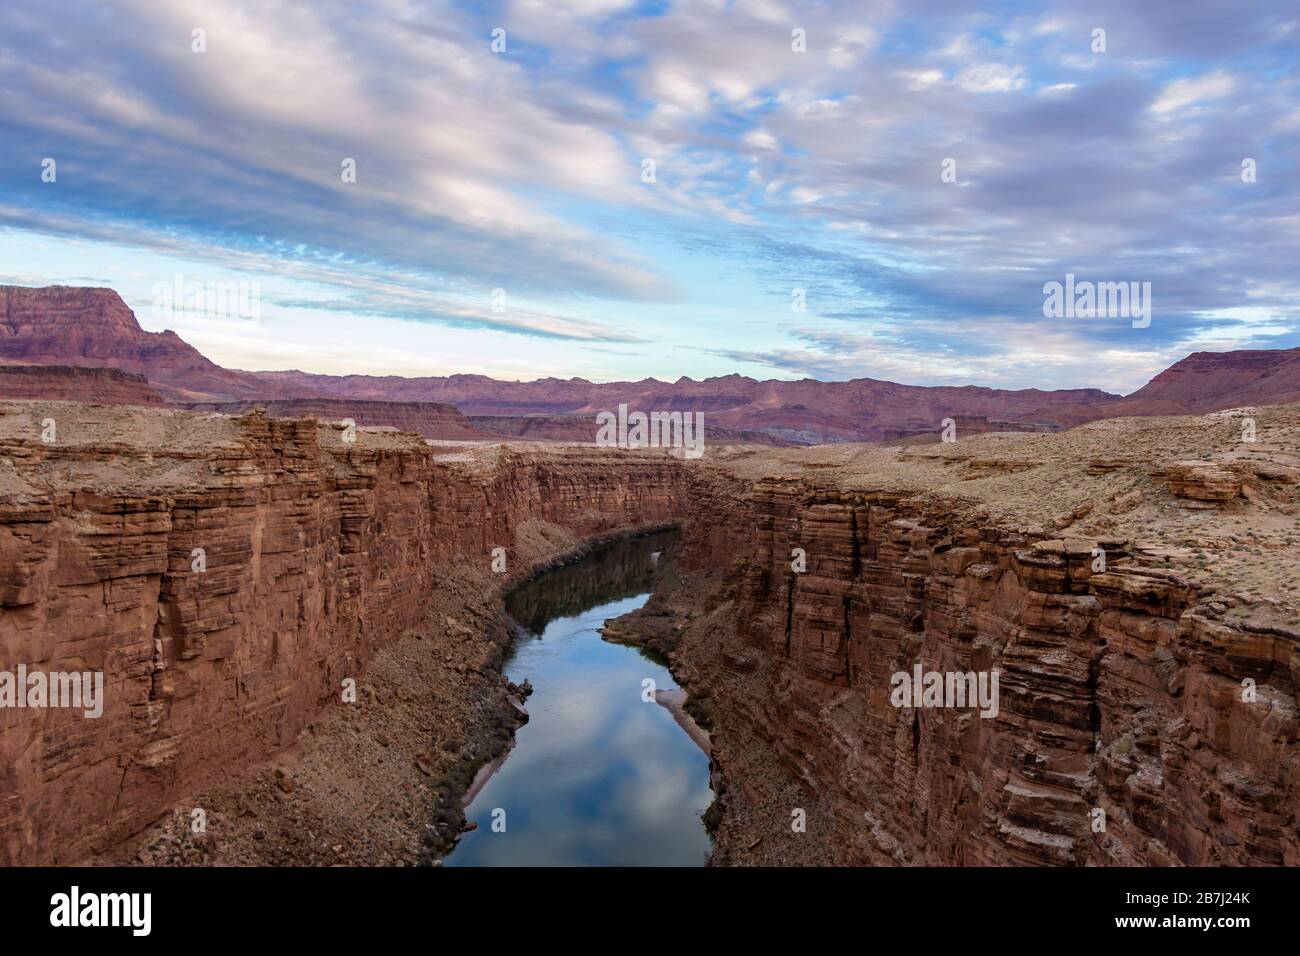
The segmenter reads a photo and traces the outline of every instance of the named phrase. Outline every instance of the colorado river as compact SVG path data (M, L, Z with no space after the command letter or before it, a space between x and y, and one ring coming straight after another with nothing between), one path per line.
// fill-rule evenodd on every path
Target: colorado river
M618 541L569 566L549 572L520 587L505 603L522 628L504 670L513 682L530 681L534 691L526 704L531 719L517 733L516 745L466 809L467 819L477 825L443 861L447 866L541 865L704 865L711 845L700 817L712 799L707 758L665 707L643 698L647 679L660 691L676 687L667 669L636 649L603 642L598 631L605 621L639 608L650 595L656 555L673 539L668 533Z

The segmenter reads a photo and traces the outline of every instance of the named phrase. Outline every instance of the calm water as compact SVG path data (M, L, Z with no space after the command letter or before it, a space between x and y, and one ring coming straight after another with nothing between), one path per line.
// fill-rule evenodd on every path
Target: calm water
M447 866L539 865L704 865L711 845L700 817L712 800L707 758L660 704L642 701L642 680L653 679L658 690L676 687L667 669L633 648L605 643L597 632L605 621L641 607L649 596L654 557L672 537L657 535L619 542L574 565L550 572L523 587L506 601L511 614L529 633L521 634L504 670L513 682L530 681L535 691L526 703L531 720L518 731L516 747L466 811L468 819L479 824L444 861ZM505 832L493 832L494 809L505 810Z

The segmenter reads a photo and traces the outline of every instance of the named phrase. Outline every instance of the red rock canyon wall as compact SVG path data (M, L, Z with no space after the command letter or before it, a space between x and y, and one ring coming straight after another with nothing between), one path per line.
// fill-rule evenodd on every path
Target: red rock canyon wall
M0 489L0 668L54 671L104 671L106 702L98 720L64 709L0 709L0 864L62 863L114 844L149 823L185 795L290 743L321 708L339 701L344 677L358 678L373 654L389 639L425 625L425 598L439 569L454 561L488 561L491 547L504 546L512 562L526 560L532 532L583 537L670 518L680 507L681 465L666 457L590 453L562 461L505 452L478 459L454 455L441 458L415 436L358 431L356 444L345 444L338 428L309 421L137 411L126 413L50 404L0 406L0 456L11 463ZM47 445L35 437L47 414L59 421L59 441ZM206 571L193 571L195 548L206 552Z
M843 864L1300 864L1300 776L1296 692L1300 684L1300 632L1230 619L1232 605L1180 581L1174 573L1129 561L1118 543L1107 544L1108 571L1094 575L1090 550L1001 527L975 525L923 495L837 491L803 479L771 479L752 484L716 471L696 480L682 546L683 567L701 577L725 568L714 587L697 594L674 659L697 692L713 698L715 747L731 786L729 810L752 821L750 850L782 857L780 839L818 841L823 860ZM890 675L919 663L928 671L1000 671L1000 714L986 720L973 711L892 706ZM820 815L804 837L790 837L790 807L762 805L761 783L779 775L817 799ZM792 548L806 550L807 572L791 572ZM1242 701L1243 679L1256 681L1257 701ZM1105 811L1105 831L1094 830L1094 807Z

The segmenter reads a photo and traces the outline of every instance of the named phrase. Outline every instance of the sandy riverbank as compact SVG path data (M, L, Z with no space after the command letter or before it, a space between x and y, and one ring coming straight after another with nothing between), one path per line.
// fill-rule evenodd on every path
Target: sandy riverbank
M664 690L656 690L655 695L656 702L669 711L679 725L706 755L711 755L711 743L709 733L701 728L685 709L688 698L686 691L679 688Z

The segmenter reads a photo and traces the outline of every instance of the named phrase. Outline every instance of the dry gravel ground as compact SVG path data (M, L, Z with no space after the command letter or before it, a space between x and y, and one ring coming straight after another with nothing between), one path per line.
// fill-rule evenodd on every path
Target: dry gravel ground
M709 458L714 465L748 478L805 477L847 489L909 491L948 501L956 511L981 516L991 523L1037 530L1062 539L1130 541L1149 561L1257 604L1264 615L1273 607L1293 625L1300 621L1300 405L1235 409L1206 416L1104 420L1059 433L991 433L942 442L822 446L801 449L723 448ZM1239 485L1236 494L1219 501L1187 496L1188 489L1170 486L1183 462L1197 463L1189 491L1202 495L1219 472ZM1255 442L1241 440L1247 420L1255 422Z

